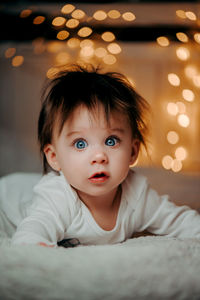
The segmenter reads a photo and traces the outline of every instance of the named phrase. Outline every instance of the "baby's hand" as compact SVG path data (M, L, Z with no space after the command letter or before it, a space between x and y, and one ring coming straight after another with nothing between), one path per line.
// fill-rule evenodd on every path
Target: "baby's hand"
M54 247L54 245L47 245L46 243L42 242L38 243L39 246L50 247Z

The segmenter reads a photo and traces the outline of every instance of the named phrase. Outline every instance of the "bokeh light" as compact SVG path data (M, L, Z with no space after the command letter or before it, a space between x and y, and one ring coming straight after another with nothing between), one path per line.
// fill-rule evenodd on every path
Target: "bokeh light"
M183 147L179 146L181 147L178 147L175 151L175 157L179 160L181 161L186 159L187 155L187 150Z
M84 18L85 14L85 12L83 10L77 9L73 11L71 15L72 17L76 19L80 19Z
M37 25L41 24L45 21L45 17L43 16L38 16L34 18L33 23L33 24Z
M12 66L17 67L21 66L22 65L24 61L24 57L19 55L20 56L17 56L13 57L12 62Z
M173 131L169 131L167 134L167 141L171 144L176 144L179 140L179 136L177 132Z
M188 49L184 47L180 47L176 50L176 54L179 59L185 61L189 59L190 55L190 53Z
M187 35L185 33L181 32L177 32L176 35L177 39L182 42L185 43L189 41L187 40L189 40Z
M76 28L79 24L80 23L79 20L75 19L71 18L73 19L69 19L66 23L66 27L71 28Z
M164 36L161 36L156 39L158 44L163 47L165 47L169 46L169 39L168 38Z
M81 37L87 37L92 34L92 29L90 27L84 26L86 27L82 27L81 30L80 28L77 34Z
M52 22L52 25L55 26L63 26L65 24L66 20L64 17L55 17Z
M75 8L75 6L71 4L67 4L63 6L61 10L62 13L65 14L70 14Z
M171 85L175 86L179 86L180 84L180 78L174 73L169 73L168 76L168 80Z
M105 11L101 10L97 10L93 15L93 18L99 21L105 20L107 17L107 15Z
M108 13L109 18L114 19L118 19L121 15L119 11L114 9L112 11L111 9Z
M162 166L166 169L168 170L171 169L173 161L173 158L169 155L167 155L163 157L162 160Z
M108 51L113 54L119 54L121 51L121 47L116 43L110 43L107 47Z
M64 40L68 38L69 34L69 32L65 30L61 30L63 31L59 31L57 34L57 38L60 40Z
M169 102L167 105L167 110L170 115L176 116L178 112L178 108L176 104L172 102Z
M131 12L126 12L122 14L122 18L126 21L131 22L129 21L134 21L136 19L135 15Z
M183 98L187 101L190 102L194 101L195 96L192 90L188 89L183 89L182 94Z
M185 114L180 114L178 117L178 122L180 126L185 127L185 128L189 126L190 122L190 121L189 117Z
M101 36L104 41L109 42L113 42L111 41L115 40L115 36L112 32L106 31L108 32L104 32Z
M8 48L5 52L5 56L6 58L10 58L14 56L16 52L16 48Z

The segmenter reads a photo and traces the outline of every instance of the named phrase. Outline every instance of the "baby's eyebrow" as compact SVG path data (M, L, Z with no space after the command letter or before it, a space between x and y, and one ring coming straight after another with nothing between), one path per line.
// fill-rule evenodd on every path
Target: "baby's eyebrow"
M108 131L111 132L117 132L122 134L126 131L122 128L110 128L109 126ZM79 135L83 133L83 131L72 131L66 134L68 135L65 136L69 137L74 135L77 134Z
M72 131L66 134L68 135L65 136L69 137L75 134L80 134L82 132L80 131Z

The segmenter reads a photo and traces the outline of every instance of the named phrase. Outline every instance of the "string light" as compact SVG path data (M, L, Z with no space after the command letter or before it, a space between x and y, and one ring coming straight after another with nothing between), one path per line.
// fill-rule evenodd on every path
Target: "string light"
M106 19L107 17L107 13L106 15L105 11L101 10L96 11L93 15L93 18L99 21L102 21Z
M195 33L194 36L194 40L198 43L200 44L200 33Z
M66 20L64 17L55 17L52 22L52 25L55 26L61 26L65 24Z
M112 19L118 19L121 15L119 11L117 10L111 10L108 12L108 16Z
M187 152L185 148L183 147L178 147L175 151L175 157L180 161L185 160L187 156Z
M163 157L162 160L162 164L164 168L168 170L172 168L171 167L173 162L173 158L169 155L167 155Z
M186 11L188 12L185 12L185 16L192 21L196 21L197 19L197 18L194 12L190 11Z
M176 116L178 112L178 108L176 104L172 102L169 102L167 105L167 110L170 115Z
M94 49L90 46L85 46L81 49L80 54L81 56L86 57L88 58L93 56L94 54Z
M104 32L101 36L103 40L107 42L111 42L115 39L115 35L111 32Z
M176 32L176 36L178 40L184 43L187 43L188 41L188 37L185 33L181 32L178 32L177 34Z
M116 43L112 43L108 45L107 48L110 53L115 54L119 54L121 51L121 47Z
M6 58L10 58L14 56L16 52L16 48L8 48L5 52L5 56Z
M25 18L31 15L32 14L32 10L30 9L24 9L26 10L22 10L20 14L20 16L21 18Z
M165 47L169 46L169 39L168 38L164 36L161 36L156 39L158 44L163 47Z
M22 65L24 61L24 57L22 56L15 56L12 60L12 66L17 67L21 66Z
M114 64L115 62L116 64L116 60L115 56L111 55L112 54L108 54L104 56L103 59L104 63L110 65Z
M180 114L184 114L186 111L186 107L184 103L180 101L178 101L177 103L176 101L177 108L178 106L178 111Z
M91 35L92 31L92 29L88 27L82 27L78 32L77 34L81 37L86 37L90 35Z
M105 48L101 47L97 48L96 48L94 53L98 58L102 58L107 55L107 50Z
M175 86L179 86L180 84L180 78L174 73L169 73L168 76L168 80L171 85Z
M80 44L80 40L77 38L70 38L67 42L68 47L71 48L78 48Z
M190 121L189 117L185 114L180 114L178 117L178 122L180 126L185 127L185 128L189 126L190 122Z
M176 10L176 13L177 17L184 19L186 18L185 11L181 10Z
M126 21L130 21L128 22L133 21L136 19L135 15L131 12L126 12L122 14L122 18Z
M84 39L84 40L80 42L80 46L81 48L86 47L93 47L94 46L94 42L92 40L88 39Z
M183 89L182 94L183 98L187 101L190 102L194 101L195 96L192 90L187 89Z
M61 10L62 13L65 14L70 14L75 8L75 6L71 4L67 4L63 6Z
M176 54L179 59L184 61L188 60L189 56L190 58L190 53L188 49L184 47L180 47L176 50Z
M193 78L196 74L197 76L197 70L196 66L193 65L189 65L185 67L184 71L185 75L189 78Z
M193 77L193 82L196 87L200 88L200 75L197 75Z
M176 144L179 140L179 136L177 132L173 131L169 131L167 134L167 141L171 144Z
M45 17L43 16L38 16L34 18L33 23L33 24L37 25L41 24L45 21Z
M77 19L81 19L85 16L85 12L79 9L77 9L73 11L71 15L73 18Z
M66 23L66 27L71 28L76 28L79 24L80 23L79 20L75 19L71 18L73 19L69 19Z
M176 159L174 159L172 163L171 169L173 170L171 171L178 172L182 169L182 162L180 160Z
M59 31L57 34L57 38L60 40L64 40L68 38L69 34L69 32L65 30L61 30L63 31Z

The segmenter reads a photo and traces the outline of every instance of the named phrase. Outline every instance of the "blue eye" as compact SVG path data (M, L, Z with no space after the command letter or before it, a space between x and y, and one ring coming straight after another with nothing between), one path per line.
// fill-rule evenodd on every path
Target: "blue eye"
M110 137L106 139L105 144L108 146L115 146L119 141L120 140L115 137Z
M87 145L87 142L81 139L77 141L76 140L75 144L74 144L77 149L85 149L83 148L87 147L88 143Z

